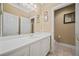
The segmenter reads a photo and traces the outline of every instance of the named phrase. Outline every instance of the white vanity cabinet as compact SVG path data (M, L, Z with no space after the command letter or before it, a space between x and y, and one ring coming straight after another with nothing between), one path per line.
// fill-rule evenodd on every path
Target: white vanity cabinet
M38 42L34 42L36 43L31 44L30 49L30 56L40 56L41 55L40 52L41 52L40 49L41 49L40 45L40 41Z
M24 56L29 56L30 55L30 51L29 48L30 50L29 46L27 47L25 47L25 51Z
M77 38L76 43L76 55L79 56L79 38Z
M50 37L47 37L42 40L41 41L41 55L44 56L49 52L50 48Z
M50 37L47 37L37 42L32 44L30 47L30 55L33 56L43 56L47 55L48 51L49 53L50 47Z
M0 49L0 54L1 56L44 56L47 55L47 53L50 51L50 35L49 34L46 34L45 36L44 34L39 34L40 35L34 38L32 38L33 37L25 38L24 36L22 40L22 37L18 39L12 39L12 40L11 39L10 40L9 39L7 41L2 41L0 42L0 47L1 49ZM33 36L37 35L37 34L33 34ZM2 45L5 44L5 45ZM44 35L44 36L43 35ZM26 36L27 37L27 36Z
M76 56L79 56L79 37L77 37L76 40Z

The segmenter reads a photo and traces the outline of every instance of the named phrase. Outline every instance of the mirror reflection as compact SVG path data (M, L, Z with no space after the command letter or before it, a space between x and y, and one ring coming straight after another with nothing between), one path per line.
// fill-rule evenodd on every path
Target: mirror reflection
M34 22L35 18L30 16L31 11L32 12L35 12L36 6L36 4L28 3L14 3L16 4L7 3L1 4L0 2L0 36L7 36L18 35L22 34L33 33L34 31L33 27L34 29Z

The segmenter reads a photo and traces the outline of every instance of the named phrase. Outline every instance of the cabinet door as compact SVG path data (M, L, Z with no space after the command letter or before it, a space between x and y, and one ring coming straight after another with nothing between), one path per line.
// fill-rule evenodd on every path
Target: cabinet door
M50 38L44 38L41 42L41 55L45 55L49 52L50 48Z
M77 37L76 40L76 55L79 56L79 37Z
M25 48L25 52L24 56L29 56L30 55L30 51L29 48L30 50L29 46Z
M3 12L3 36L13 35L17 35L18 33L18 22L19 24L18 16L10 14L11 13Z
M48 37L47 40L47 50L45 51L49 52L50 50L50 37Z
M76 55L79 56L79 41L77 41L76 44Z
M30 49L30 56L40 56L40 42L36 42L33 44L31 44Z

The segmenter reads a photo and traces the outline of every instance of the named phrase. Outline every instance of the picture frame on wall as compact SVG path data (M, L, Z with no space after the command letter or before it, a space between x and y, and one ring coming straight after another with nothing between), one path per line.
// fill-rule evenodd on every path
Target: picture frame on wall
M70 13L64 14L64 24L75 23L75 12Z
M44 21L47 22L48 20L48 11L45 11L44 14Z

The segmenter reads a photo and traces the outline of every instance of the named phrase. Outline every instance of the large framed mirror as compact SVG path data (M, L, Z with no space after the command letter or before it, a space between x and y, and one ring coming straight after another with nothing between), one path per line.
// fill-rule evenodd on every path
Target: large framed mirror
M34 32L34 18L33 19L30 19L30 17L28 17L28 14L22 10L22 9L20 10L20 8L19 9L15 7L13 7L13 5L10 4L5 4L5 3L4 4L0 4L1 15L0 15L0 36L14 36L14 35L28 34L28 33L33 33ZM1 8L1 5L2 5L2 8ZM9 8L9 9L8 8ZM2 16L1 16L2 15Z
M3 12L3 26L2 24L3 28L2 35L5 36L14 35L18 35L19 30L18 32L19 21L19 17L15 15L5 12Z

